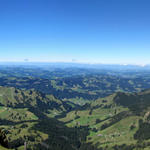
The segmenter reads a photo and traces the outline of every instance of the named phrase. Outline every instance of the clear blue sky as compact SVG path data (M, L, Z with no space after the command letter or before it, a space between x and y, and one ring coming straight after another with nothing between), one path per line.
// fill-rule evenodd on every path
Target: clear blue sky
M49 62L53 61L80 62L103 63L128 63L141 64L150 63L150 0L0 0L0 61L24 61L25 59L29 59L29 61L45 61Z

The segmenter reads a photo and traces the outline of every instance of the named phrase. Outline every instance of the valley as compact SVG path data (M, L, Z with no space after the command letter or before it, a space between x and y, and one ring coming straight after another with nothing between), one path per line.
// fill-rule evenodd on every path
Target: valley
M94 70L95 72L87 70L81 70L76 68L72 68L73 75L67 73L66 69L58 73L55 69L44 70L40 70L41 74L35 73L38 77L34 75L35 71L39 72L39 69L24 68L24 72L22 72L23 69L14 68L8 73L7 67L1 70L0 85L0 136L4 141L4 143L1 142L2 149L12 149L23 150L24 148L24 143L27 142L27 149L32 150L103 150L144 150L150 149L150 90L150 84L149 71L141 71L135 72L123 71L116 72L111 70L103 71ZM25 75L31 73L30 77Z

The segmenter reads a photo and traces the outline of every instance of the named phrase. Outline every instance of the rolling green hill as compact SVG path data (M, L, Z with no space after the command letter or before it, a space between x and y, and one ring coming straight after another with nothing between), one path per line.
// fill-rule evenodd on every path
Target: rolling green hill
M47 149L44 147L49 147L49 149L63 149L72 149L72 147L76 147L81 144L82 134L80 134L84 132L79 132L80 129L69 128L65 126L62 122L56 120L52 117L59 115L58 116L68 112L78 106L69 102L63 102L55 98L51 95L46 95L42 93L31 90L26 91L24 90L20 90L13 88L0 87L0 128L3 129L7 136L8 143L8 147L14 149L14 148L23 149L24 142L27 141L28 145L28 149ZM79 140L80 135L81 139ZM68 143L69 140L69 145Z
M1 85L0 90L0 129L3 130L6 135L9 149L13 149L24 150L24 143L26 140L28 149L38 150L42 149L55 150L118 150L141 150L145 149L146 150L150 148L150 90L145 90L138 93L128 93L118 92L106 97L97 99L97 100L87 103L81 107L71 102L58 100L52 95L48 95L32 90L22 90L14 88L2 87Z
M123 93L119 92L106 97L87 104L81 109L69 112L66 117L59 119L64 122L65 122L68 127L73 127L88 126L90 134L87 137L87 143L91 143L97 146L97 149L112 150L118 150L122 149L127 150L132 150L137 148L142 149L149 147L150 143L150 120L149 122L150 114L150 90L146 90L139 93Z
M40 92L38 92L34 90L20 90L12 87L8 88L9 87L2 87L1 85L0 90L0 105L3 106L17 108L31 108L33 107L45 112L48 111L54 111L56 115L57 112L61 113L67 111L69 111L75 107L77 107L79 106L75 104L68 101L64 101L66 102L57 99L52 95L47 95Z

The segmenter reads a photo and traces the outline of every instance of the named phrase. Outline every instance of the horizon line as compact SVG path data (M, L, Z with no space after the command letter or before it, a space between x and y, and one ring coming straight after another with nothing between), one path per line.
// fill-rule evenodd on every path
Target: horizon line
M150 65L150 63L138 63L140 64L136 63L108 63L94 62L84 62L70 61L0 61L0 63L23 63L27 64L32 63L42 63L40 64L49 63L65 63L76 64L80 64L95 65L119 65L126 66L131 65L136 66L140 66L144 67L145 66Z

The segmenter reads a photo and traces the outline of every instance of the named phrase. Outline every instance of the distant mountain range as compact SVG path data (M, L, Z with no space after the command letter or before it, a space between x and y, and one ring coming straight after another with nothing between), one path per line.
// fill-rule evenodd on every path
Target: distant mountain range
M143 69L141 70L146 69L150 69L150 64L141 64L137 65L131 64L102 64L94 63L96 64L92 63L84 63L62 62L0 62L0 65L13 66L22 66L27 67L31 66L34 67L32 66L39 67L43 67L48 68L46 67L62 68L76 67L79 68L86 68L103 69L114 69L112 70L117 69L121 70L132 69Z

